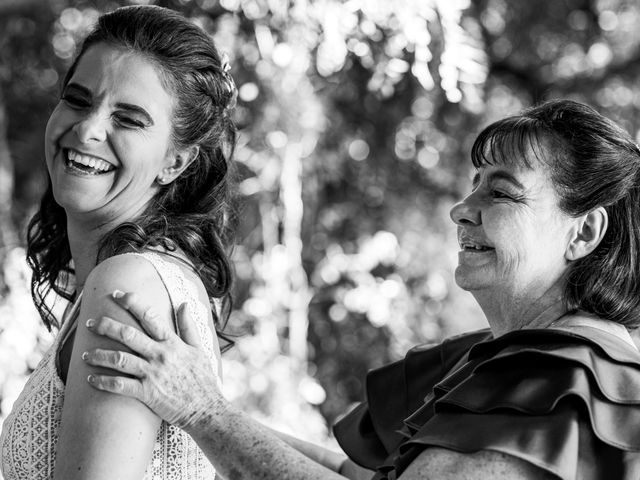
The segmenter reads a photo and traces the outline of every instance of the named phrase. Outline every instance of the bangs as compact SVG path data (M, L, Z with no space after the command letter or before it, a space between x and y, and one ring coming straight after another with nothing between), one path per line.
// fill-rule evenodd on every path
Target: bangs
M491 165L512 165L521 166L532 169L536 161L548 164L545 145L550 140L549 133L538 120L521 116L513 116L493 123L487 127L479 134L474 143L471 152L471 159L475 168Z

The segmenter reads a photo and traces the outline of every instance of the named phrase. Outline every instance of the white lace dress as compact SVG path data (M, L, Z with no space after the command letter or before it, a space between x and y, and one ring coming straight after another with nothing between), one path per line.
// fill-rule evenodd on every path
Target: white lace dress
M64 397L64 385L57 372L56 359L60 347L76 318L80 303L78 299L72 308L66 313L63 325L54 342L32 374L14 405L11 413L5 420L0 438L1 461L2 473L5 480L47 480L53 477L55 456ZM215 471L195 442L181 430L163 422L158 432L151 460L145 472L144 480L214 480ZM180 303L187 302L212 365L217 370L217 363L211 331L208 327L208 306L201 303L196 296L196 288L184 275L178 266L165 260L158 254L151 252L131 254L144 257L155 267L168 292L175 312Z

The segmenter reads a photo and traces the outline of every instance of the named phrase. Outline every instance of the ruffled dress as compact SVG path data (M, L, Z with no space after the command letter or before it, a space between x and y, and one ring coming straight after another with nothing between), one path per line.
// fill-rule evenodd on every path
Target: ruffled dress
M640 354L623 326L585 315L573 315L556 321L551 328L513 331L494 339L488 329L448 339L438 346L423 346L412 349L404 359L369 373L366 384L366 400L334 426L334 431L340 445L352 460L364 467L376 471L375 480L396 479L420 453L430 447L440 447L463 453L487 450L504 453L528 462L562 480L621 479L640 479Z

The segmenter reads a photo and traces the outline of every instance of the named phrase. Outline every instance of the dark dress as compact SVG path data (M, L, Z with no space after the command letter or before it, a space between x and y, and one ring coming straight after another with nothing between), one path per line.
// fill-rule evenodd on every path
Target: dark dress
M610 332L584 325L515 331L494 339L488 329L448 339L438 346L422 346L412 349L404 359L369 373L366 384L366 400L334 426L334 432L342 448L359 465L377 472L375 480L396 479L424 449L433 446L466 453L488 450L501 452L531 463L563 480L620 479L640 479L640 354L634 346Z

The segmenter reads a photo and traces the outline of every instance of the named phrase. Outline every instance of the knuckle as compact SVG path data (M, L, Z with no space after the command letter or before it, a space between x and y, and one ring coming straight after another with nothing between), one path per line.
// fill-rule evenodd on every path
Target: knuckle
M120 327L120 338L122 338L122 340L126 342L131 341L134 339L135 334L134 329L128 326L124 325Z
M110 381L112 388L115 390L121 391L123 388L123 383L121 379L116 377L113 377Z
M142 317L143 320L152 320L156 318L157 316L157 314L155 310L151 307L145 310Z
M123 368L127 366L127 360L125 356L122 352L119 351L114 353L114 362L115 366L119 368Z
M155 362L163 365L167 363L167 354L162 351L158 351L154 353L153 358Z

